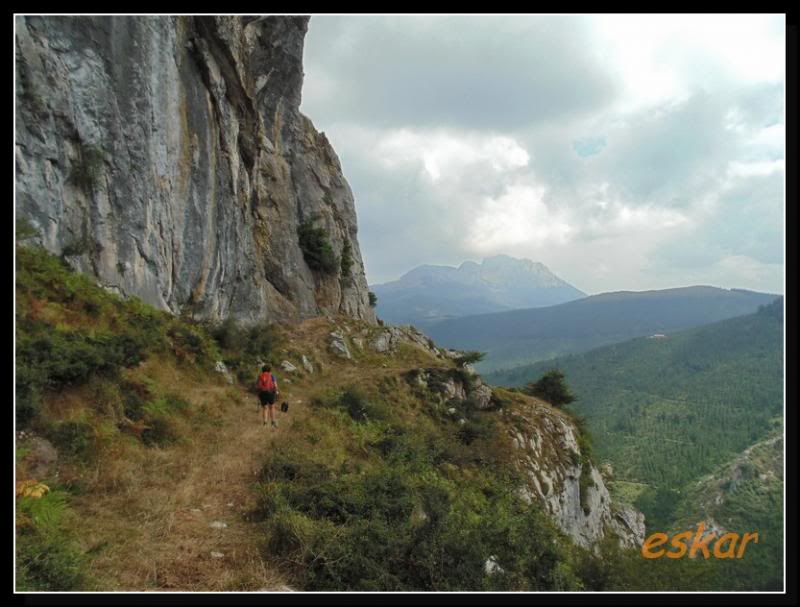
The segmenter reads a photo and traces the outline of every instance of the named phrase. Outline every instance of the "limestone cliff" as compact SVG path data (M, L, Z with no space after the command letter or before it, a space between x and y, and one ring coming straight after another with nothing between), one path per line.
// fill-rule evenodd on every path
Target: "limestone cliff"
M582 452L576 422L567 414L536 398L508 392L503 397L496 394L499 390L486 385L478 374L431 369L417 369L408 376L411 386L420 386L439 394L448 414L458 415L457 403L464 402L480 410L494 411L505 430L514 463L523 474L524 484L520 488L521 497L529 503L540 502L559 528L576 543L585 548L591 548L606 537L615 537L621 547L638 548L645 539L645 515L631 507L613 502L602 476L586 453ZM427 344L407 332L397 334L397 341L409 341L424 349ZM453 352L428 345L428 349L438 357L452 357ZM380 351L378 338L373 338L369 343L370 348ZM378 335L386 333L387 329L378 329Z
M303 43L309 19L305 17L18 17L16 23L16 211L39 231L43 245L108 286L174 312L189 307L198 317L234 317L245 321L313 316L325 312L340 313L374 323L358 241L353 197L331 144L300 111ZM304 260L296 228L306 220L326 229L335 259L350 258L331 272L314 271Z

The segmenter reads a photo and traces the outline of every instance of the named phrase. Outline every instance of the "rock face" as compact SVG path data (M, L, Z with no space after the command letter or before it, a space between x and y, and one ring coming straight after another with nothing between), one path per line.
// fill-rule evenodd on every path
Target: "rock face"
M544 404L528 403L522 411L519 407L505 407L489 385L485 384L479 375L460 369L427 368L411 370L405 377L412 387L422 388L438 395L440 404L451 418L459 414L458 407L466 406L497 413L509 429L509 448L513 450L517 464L525 474L526 484L520 488L520 494L527 502L540 501L560 529L581 546L590 548L609 534L615 536L622 547L638 547L643 543L645 534L644 515L633 508L612 503L608 490L600 473L592 462L582 456L575 426L570 417Z
M300 111L303 43L308 23L307 17L18 17L16 23L16 210L40 232L40 243L108 287L174 312L187 308L199 317L221 318L230 316L245 321L315 316L324 313L341 313L375 324L359 248L353 197L329 140ZM351 258L330 274L312 270L305 261L296 230L305 220L325 229L335 256Z
M583 461L573 422L566 416L545 405L535 405L523 414L518 411L510 412L510 437L517 454L517 460L527 477L527 486L522 489L522 497L528 501L540 500L562 530L581 546L590 547L609 534L613 534L624 547L640 546L645 538L644 515L630 507L613 504L601 475L592 462Z

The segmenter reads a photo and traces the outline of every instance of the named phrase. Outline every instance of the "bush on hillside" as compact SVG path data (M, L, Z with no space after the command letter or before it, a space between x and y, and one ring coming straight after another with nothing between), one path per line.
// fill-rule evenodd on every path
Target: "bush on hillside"
M62 529L61 521L69 509L64 492L59 491L50 491L40 498L18 496L16 503L17 531L16 540L16 591L71 591L88 589L90 582L88 574L88 558L73 537Z
M483 352L475 351L462 352L458 357L453 358L457 365L462 367L468 364L473 364L479 362L487 355Z
M571 392L566 384L564 373L557 369L551 369L535 382L530 383L522 389L524 393L540 398L548 402L554 406L559 407L570 403L574 401L575 397Z

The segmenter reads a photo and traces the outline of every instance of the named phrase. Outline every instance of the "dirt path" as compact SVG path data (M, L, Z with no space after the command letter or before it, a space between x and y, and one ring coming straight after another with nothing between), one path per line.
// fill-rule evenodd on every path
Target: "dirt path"
M287 343L312 357L319 365L314 373L292 374L277 372L280 389L291 404L289 414L278 413L279 429L262 426L256 397L239 386L228 385L217 377L200 379L201 385L169 361L149 360L136 370L134 379L176 389L192 404L180 434L189 438L166 448L145 448L135 439L117 444L102 459L102 466L81 480L88 489L71 500L78 515L72 525L92 558L94 573L101 590L233 591L288 590L287 577L263 552L264 530L250 515L255 505L254 483L272 448L293 437L293 423L308 416L308 396L326 386L362 383L367 376L393 375L431 360L425 355L412 353L406 361L373 356L350 361L335 359L325 349L330 325L323 319L313 319L287 329Z
M81 515L74 525L93 555L96 576L105 590L290 590L281 573L264 561L261 544L263 533L249 515L255 505L252 487L271 447L285 434L288 419L278 419L281 426L276 430L262 426L255 397L242 390L212 386L193 395L193 404L215 404L220 412L214 421L199 428L192 440L175 447L148 450L146 460L131 463L136 469L119 468L107 473L121 479L130 477L125 489L103 493L96 490L74 499L75 510ZM231 391L239 391L238 399L230 399ZM303 409L293 406L295 415Z

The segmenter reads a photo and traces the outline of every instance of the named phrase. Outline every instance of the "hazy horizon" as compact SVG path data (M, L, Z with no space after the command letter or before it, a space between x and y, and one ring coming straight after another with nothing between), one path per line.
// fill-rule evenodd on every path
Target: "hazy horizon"
M584 292L588 296L596 295L604 293L623 292L638 292L696 287L710 287L731 290L739 289L742 290L752 290L767 294L784 295L783 289L773 291L769 290L747 289L749 288L733 285L705 284L697 283L668 285L656 288L619 288L595 291L589 291L574 283L554 269L546 264L544 264L551 272L574 287ZM379 282L369 282L369 286L380 285L396 281L400 279L409 272L421 266L428 266L458 268L464 263L471 262L481 265L485 258L479 258L475 259L466 259L461 262L456 264L440 263L423 263L404 271L398 276ZM521 259L537 263L537 259L519 258L501 253L498 254L486 257L504 256L511 257L515 259Z
M672 15L312 16L306 41L302 111L330 138L354 193L359 224L359 240L370 284L388 283L420 264L451 265L500 253L542 262L565 281L588 293L669 288L698 284L778 293L784 291L784 143L785 21L783 15Z

